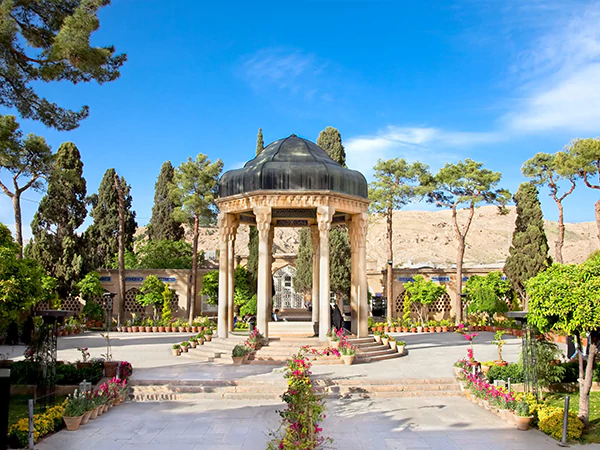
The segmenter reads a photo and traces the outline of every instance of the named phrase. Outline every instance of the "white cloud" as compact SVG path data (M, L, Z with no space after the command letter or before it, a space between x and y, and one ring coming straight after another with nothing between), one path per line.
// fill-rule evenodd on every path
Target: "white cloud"
M508 128L517 132L537 132L551 130L566 130L574 132L597 132L600 121L600 26L600 3L594 3L590 7L574 10L581 11L580 15L564 18L565 23L557 22L550 32L538 39L531 49L523 55L521 63L517 70L523 82L521 100L502 118L501 123Z
M317 79L323 72L327 65L326 61L322 60L313 54L282 48L269 48L260 50L253 54L242 59L241 65L242 69L242 75L254 89L261 90L275 87L293 94L299 94L304 96L309 100L318 93L318 89L315 85Z
M359 169L369 178L372 174L372 168L378 159L387 159L398 157L413 161L417 160L436 168L444 161L456 160L461 158L457 153L457 149L488 143L498 142L504 138L502 134L494 132L470 132L450 131L429 127L404 127L391 126L373 135L359 136L348 139L345 143L348 167Z

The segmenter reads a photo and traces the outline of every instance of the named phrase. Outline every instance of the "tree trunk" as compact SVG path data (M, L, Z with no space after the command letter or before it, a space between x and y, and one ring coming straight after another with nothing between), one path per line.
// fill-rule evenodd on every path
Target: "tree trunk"
M13 207L14 211L15 225L15 237L16 241L19 245L19 253L17 254L17 258L23 258L23 248L22 225L21 209L20 200L20 194L16 193L12 198Z
M195 303L197 295L197 271L198 257L197 252L198 248L199 228L199 221L197 215L194 219L193 244L192 272L191 277L191 295L188 299L188 304L189 320L190 326L194 318L195 312Z
M564 210L562 202L557 202L557 206L559 211L558 224L558 234L557 238L555 242L555 250L556 262L563 264L563 259L562 250L564 243L565 226L564 223Z
M125 226L125 212L124 193L120 184L120 181L117 173L115 171L114 178L115 188L117 192L118 202L118 261L119 283L119 294L120 300L118 304L117 322L120 327L124 321L125 309L125 294L126 290L125 281L125 264L124 260L125 252L124 244Z
M585 427L588 427L589 423L589 397L593 379L593 371L594 361L598 351L596 333L592 332L589 338L589 353L587 363L585 369L584 377L582 376L583 370L583 349L580 344L579 353L580 379L579 380L580 389L579 412L578 416L583 422ZM581 344L581 339L579 339L579 343Z
M596 223L598 230L598 234L597 236L600 241L600 200L598 200L595 204L595 215Z
M462 296L461 298L462 290L462 280L463 262L465 250L465 240L461 238L458 243L458 248L456 264L456 298L455 302L456 308L456 322L457 324L463 320L463 313Z
M393 314L393 304L394 300L393 293L393 226L393 211L390 207L387 212L387 232L388 250L387 273L386 289L387 299L387 309L386 313L388 318L392 318Z

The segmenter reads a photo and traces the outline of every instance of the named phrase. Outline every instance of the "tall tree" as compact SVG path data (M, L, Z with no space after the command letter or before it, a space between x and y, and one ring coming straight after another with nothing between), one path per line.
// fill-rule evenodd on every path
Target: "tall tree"
M296 260L296 272L293 281L294 290L305 295L312 292L312 279L313 257L313 251L311 241L310 230L307 228L303 228L299 230L299 237L298 254ZM317 306L313 302L313 308Z
M175 218L181 221L191 222L193 226L192 263L191 290L191 298L188 298L189 323L193 320L195 311L197 270L198 264L198 240L200 224L206 225L214 223L216 217L217 209L214 201L217 194L218 179L224 164L220 158L213 163L204 154L198 154L195 160L190 158L176 169L173 183L170 189L171 196L178 206L174 213Z
M0 6L0 68L0 105L10 108L16 108L22 117L40 121L45 125L60 130L72 130L90 113L86 105L78 111L67 110L35 93L40 82L69 81L74 84L95 81L101 84L119 78L119 69L127 59L125 55L115 55L114 46L90 47L90 35L99 28L98 10L102 7L110 4L110 0L38 0L32 1L14 0L2 2Z
M600 253L596 253L587 261L578 265L554 264L528 281L526 285L529 296L529 305L527 321L535 326L543 333L551 331L570 336L574 336L580 349L583 349L582 338L588 337L589 353L586 358L582 351L578 352L579 372L579 416L587 427L589 423L589 396L594 376L594 365L600 341L600 285Z
M568 148L567 152L568 156L561 167L569 173L576 173L583 181L588 188L600 190L600 138L590 138L586 139L578 139L572 142ZM597 237L600 241L600 199L595 204L595 218L598 231ZM598 179L595 183L591 180L595 177Z
M528 301L525 285L528 280L550 266L551 260L548 255L549 249L545 232L542 212L537 189L533 183L527 182L521 184L513 199L516 204L516 213L515 230L512 236L512 244L509 250L509 255L505 261L504 272L510 280L512 286L524 303L523 307L527 311Z
M77 291L76 284L82 276L83 268L83 251L82 238L76 231L82 224L87 214L86 205L86 182L83 176L83 164L81 160L80 153L74 143L66 142L59 147L55 157L55 161L49 176L47 193L42 199L31 224L33 235L32 243L26 249L27 255L37 260L47 273L57 278L58 292L61 298L65 298L70 294Z
M119 219L119 198L115 183L115 168L110 168L105 172L98 189L98 193L90 196L88 200L92 207L90 214L94 221L86 230L84 234L86 245L86 269L91 270L109 267L114 256L118 251ZM134 237L137 226L135 219L135 213L132 209L131 187L122 179L122 184L124 191L125 220L124 225L124 246L126 250L132 250Z
M504 212L503 206L510 200L510 193L506 190L496 188L502 177L501 172L496 172L483 168L483 163L476 162L470 159L466 159L455 164L447 163L435 176L424 182L424 188L428 193L428 201L434 203L439 207L451 209L455 234L458 246L456 264L456 287L454 305L457 323L462 320L462 273L464 256L466 245L466 240L472 221L476 206L483 204L498 204ZM467 218L463 225L459 225L458 216L458 210L463 208L468 210Z
M258 232L256 226L249 226L249 232L248 251L249 253L247 263L247 267L249 274L249 281L251 292L255 294L257 287L258 259ZM257 137L256 152L257 157L264 149L264 142L262 128L259 128Z
M547 185L550 191L550 195L556 203L559 212L558 221L558 234L555 244L555 254L557 262L563 263L562 249L564 244L564 237L565 231L563 202L567 196L571 194L575 188L575 175L567 169L565 153L560 152L556 154L538 153L532 158L523 163L522 174L531 179L533 183L540 186ZM568 188L561 196L559 193L560 188L559 183L564 180L567 181Z
M149 239L155 241L168 240L177 241L183 239L184 235L184 230L181 223L173 219L173 212L175 209L175 205L172 199L169 195L169 186L173 183L174 173L174 169L170 161L166 161L162 166L157 180L155 186L154 204L152 210L152 216L148 228L148 235Z
M119 286L119 300L117 318L118 326L121 326L123 322L125 311L125 294L126 290L125 281L125 218L126 214L125 197L126 184L124 178L120 178L116 172L113 173L114 188L117 194L118 214L118 230L117 234L118 250L118 264Z
M0 188L12 200L15 220L15 231L16 241L20 247L17 257L22 257L23 253L22 219L21 212L21 194L30 188L37 191L42 191L43 183L48 175L51 167L52 157L51 151L44 138L30 134L24 139L14 116L0 116L0 170L6 170L10 175L12 183L12 190L0 180Z
M262 128L259 128L257 136L256 156L258 156L264 149L264 144L263 133Z
M400 209L409 203L417 196L422 194L421 182L428 173L428 166L419 162L409 163L404 159L395 158L388 160L379 160L374 167L374 176L376 180L370 184L369 195L371 201L370 208L373 213L385 215L387 226L386 234L388 259L386 283L386 290L388 298L387 307L387 316L392 318L393 298L393 211Z
M336 295L337 299L349 298L350 293L351 275L351 253L350 242L347 228L343 225L333 226L330 231L329 242L329 253L334 256L330 260L330 285L331 289ZM338 303L341 309L342 303Z
M344 147L342 144L342 140L340 132L335 128L328 126L325 130L321 131L317 140L317 145L323 149L331 158L343 167L346 167L346 155Z

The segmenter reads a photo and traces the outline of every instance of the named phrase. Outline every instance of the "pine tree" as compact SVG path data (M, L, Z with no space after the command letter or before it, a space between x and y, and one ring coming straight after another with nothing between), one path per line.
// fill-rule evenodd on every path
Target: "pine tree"
M195 301L197 297L197 290L196 286L198 259L198 246L199 226L214 223L217 209L215 204L215 200L219 177L223 167L223 162L219 159L212 163L204 154L198 154L195 160L190 158L179 166L175 172L174 181L170 188L170 194L172 198L177 199L178 207L175 212L176 219L190 223L193 227L193 239L191 287L191 296L187 302L190 325L194 317L195 309Z
M300 293L307 294L312 292L312 280L313 258L313 252L311 240L310 229L306 228L299 229L299 239L298 254L296 260L296 272L293 280L294 290Z
M52 157L51 151L44 138L30 134L23 140L22 133L14 116L0 116L0 170L5 170L9 173L13 186L5 185L0 179L0 188L12 200L15 220L15 238L20 247L17 257L22 257L22 252L23 241L22 234L21 197L22 193L29 189L41 191L44 184L44 178L48 176L51 167Z
M109 267L113 258L118 251L118 245L117 241L119 221L118 208L118 196L115 187L114 177L116 172L114 168L110 168L105 173L98 189L98 193L89 197L89 201L92 206L90 214L94 221L87 229L84 235L86 243L86 270L92 270ZM132 206L132 197L130 193L131 187L125 183L125 179L121 177L121 183L124 187L125 201L125 223L124 244L126 250L132 250L134 236L137 226L135 219L135 212L131 210Z
M80 153L74 143L66 142L61 145L56 153L54 165L49 176L47 193L42 199L31 225L33 234L32 242L26 250L27 255L37 260L47 273L56 278L59 295L64 298L76 291L76 284L81 278L83 271L83 240L77 233L77 229L82 225L87 214L86 205L86 182L83 176L83 164L81 160Z
M551 265L551 260L548 255L549 248L543 225L543 216L538 196L538 191L533 183L527 182L521 184L514 197L517 215L515 223L515 230L512 237L512 244L504 268L504 272L511 282L512 287L522 299L527 300L525 288L525 282Z
M249 235L248 250L249 254L247 262L247 267L249 274L249 280L251 292L255 294L257 287L258 259L258 232L255 226L249 226ZM257 137L256 156L258 156L264 149L264 144L262 128L259 128Z
M317 145L323 149L331 158L343 167L346 167L346 156L340 133L336 128L330 127L329 126L319 134L317 141Z
M86 105L78 111L66 109L39 96L35 91L44 83L55 81L77 83L95 81L100 84L116 80L119 76L119 70L126 60L126 55L116 55L113 46L91 47L90 42L91 34L99 28L98 10L109 4L110 0L46 0L0 2L0 22L2 26L2 50L0 54L0 65L2 69L0 79L0 106L15 108L23 118L41 121L44 125L61 130L72 130L90 113Z
M173 201L169 196L169 185L173 183L174 173L174 169L170 161L166 161L162 166L157 180L155 186L154 205L152 211L152 216L148 228L148 235L149 239L154 241L169 240L175 241L182 240L184 236L184 230L182 224L173 219L173 212L176 206Z

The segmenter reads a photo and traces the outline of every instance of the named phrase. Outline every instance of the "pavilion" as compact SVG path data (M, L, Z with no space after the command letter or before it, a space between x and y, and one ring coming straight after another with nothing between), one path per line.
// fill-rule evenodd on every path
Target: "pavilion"
M219 276L218 331L220 337L226 337L233 328L235 239L239 223L256 226L259 238L257 298L257 328L268 338L272 307L272 250L275 227L310 227L313 250L313 308L312 319L318 326L319 340L324 341L331 326L330 299L329 234L331 226L344 224L348 227L351 246L351 331L358 337L368 336L366 248L368 197L367 181L360 172L344 168L330 158L324 150L312 142L292 135L269 145L257 156L242 168L224 173L219 182L219 197L216 202L220 211L218 218L219 238Z

